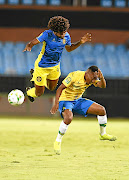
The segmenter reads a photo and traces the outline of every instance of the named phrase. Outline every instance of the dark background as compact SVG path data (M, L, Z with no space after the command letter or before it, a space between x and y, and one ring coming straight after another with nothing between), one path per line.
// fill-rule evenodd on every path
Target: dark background
M127 12L108 12L100 11L102 12L94 11L87 11L89 12L83 11L63 11L55 10L57 11L51 10L52 11L44 10L30 10L20 9L16 10L12 9L1 9L0 12L0 22L0 26L3 27L35 27L37 28L46 27L50 17L58 15L62 15L70 20L71 28L82 28L86 29L90 28L97 29L103 29L122 30L129 30L129 22L128 24L129 17L129 13Z

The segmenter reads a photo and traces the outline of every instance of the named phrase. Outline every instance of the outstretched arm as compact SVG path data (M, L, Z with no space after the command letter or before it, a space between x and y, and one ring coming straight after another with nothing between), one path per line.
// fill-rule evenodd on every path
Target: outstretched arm
M71 46L67 45L65 47L68 52L70 52L74 50L80 46L80 45L85 43L86 42L90 42L91 40L91 34L90 33L86 33L80 40L81 41L76 42L71 44Z
M106 88L106 81L100 69L98 69L98 78L101 80L99 81L93 85L96 87L105 88Z
M35 39L34 39L28 43L23 51L23 52L26 51L31 51L32 47L37 44L40 43L36 37Z
M59 98L64 88L65 90L66 86L62 83L59 87L56 92L55 102L53 106L50 111L52 113L50 114L55 114L58 109L59 105Z

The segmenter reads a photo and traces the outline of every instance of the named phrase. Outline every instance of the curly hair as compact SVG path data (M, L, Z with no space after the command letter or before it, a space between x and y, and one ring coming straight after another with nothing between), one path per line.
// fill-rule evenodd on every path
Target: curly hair
M51 18L50 19L48 23L48 28L55 32L61 33L67 31L70 26L69 21L69 20L61 16L55 16Z

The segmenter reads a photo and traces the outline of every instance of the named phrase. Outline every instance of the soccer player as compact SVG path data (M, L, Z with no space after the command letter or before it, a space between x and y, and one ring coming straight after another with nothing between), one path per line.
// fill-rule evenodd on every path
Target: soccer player
M27 93L28 97L31 102L33 102L37 96L41 96L44 92L46 86L49 90L54 90L56 87L61 73L60 70L60 61L62 52L64 48L65 47L68 52L72 51L79 47L82 43L83 44L88 41L91 41L91 34L89 33L85 34L79 41L71 44L71 39L69 34L67 31L70 25L69 20L61 16L55 16L49 19L48 26L49 30L47 30L42 33L36 38L28 43L23 51L31 51L32 47L37 44L39 43L43 43L43 45L39 55L35 62L35 66L33 76L34 77L30 80L33 81L35 85L36 86L32 88L28 88Z
M56 92L55 102L51 110L50 109L51 114L55 114L58 108L60 113L63 120L60 125L58 134L54 144L54 149L57 155L61 153L61 143L63 135L65 134L67 129L73 118L73 116L74 112L75 112L82 115L86 117L88 113L89 114L92 114L97 115L98 120L100 127L100 140L104 140L115 141L116 137L112 135L107 134L106 131L107 117L105 108L101 105L91 100L85 98L81 98L86 89L93 84L96 87L102 88L106 88L106 82L102 73L100 69L99 70L97 66L91 66L85 71L76 71L69 73L67 77L63 80L61 85L59 87Z

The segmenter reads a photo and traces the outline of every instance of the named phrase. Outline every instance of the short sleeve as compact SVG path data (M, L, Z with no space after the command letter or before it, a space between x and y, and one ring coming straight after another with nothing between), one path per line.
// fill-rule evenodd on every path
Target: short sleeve
M40 42L46 41L48 34L45 30L44 32L39 35L36 39Z
M66 45L70 45L71 47L71 38L69 34L68 33L68 37L67 40Z
M67 74L69 75L61 82L67 87L69 87L73 81L73 74L71 73Z

